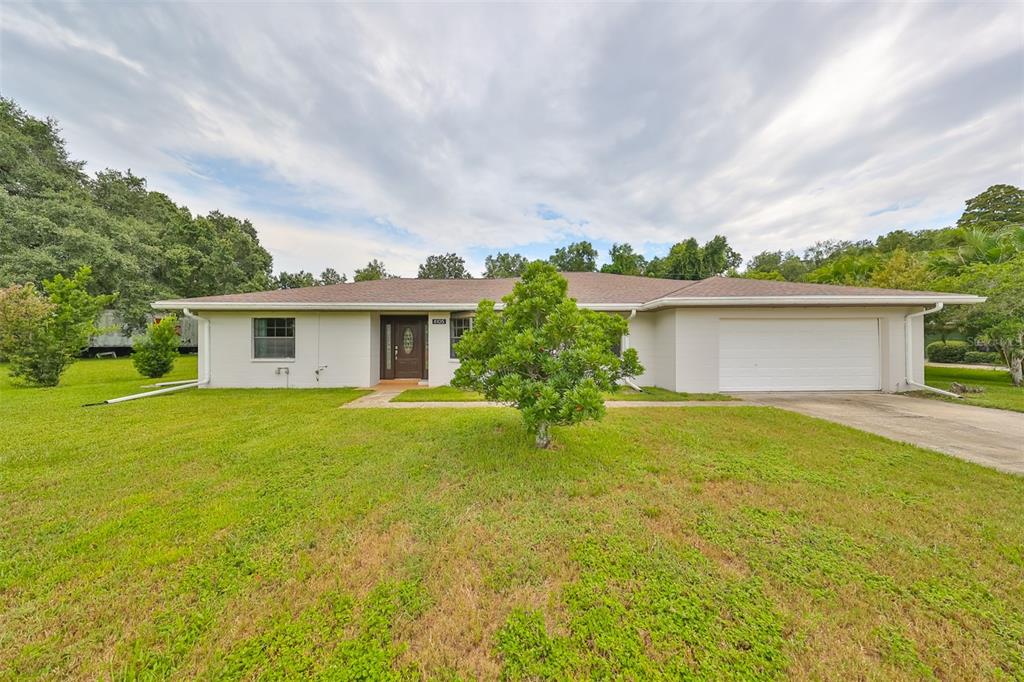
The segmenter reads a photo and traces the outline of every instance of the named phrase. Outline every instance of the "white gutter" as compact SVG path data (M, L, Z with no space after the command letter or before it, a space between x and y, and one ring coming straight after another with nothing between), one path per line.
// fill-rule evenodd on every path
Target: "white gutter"
M197 386L202 386L210 383L211 377L211 360L210 329L210 321L193 314L189 307L183 307L182 311L185 316L196 320L198 325L202 328L203 332L202 342L199 349L199 353L206 353L204 377L198 381Z
M630 377L623 377L623 382L630 387L639 392L642 392L642 388ZM623 352L629 348L629 341L630 335L627 333L622 341ZM638 310L632 309L628 318L627 319L627 323L635 319Z
M945 305L941 302L937 302L933 308L923 310L918 312L910 313L905 316L905 383L910 386L940 394L945 396L962 399L962 395L939 389L915 382L911 379L913 358L912 327L912 319L918 317L923 317L932 313L941 311Z
M935 295L833 295L665 297L642 303L579 303L580 307L597 311L620 312L639 310L646 311L670 307L790 306L850 305L854 306L877 305L931 305L937 302L948 304L970 304L984 302L984 297L959 294ZM199 310L294 310L403 311L446 311L475 310L479 301L460 303L337 302L237 301L204 301L166 300L153 302L152 307L156 309ZM505 305L498 300L494 308L500 311Z
M451 311L476 310L479 302L455 303L343 303L277 302L240 302L236 301L222 302L168 301L155 301L150 307L162 310L219 310L223 311L236 310L320 310L377 311ZM593 304L579 303L580 307L593 310L623 312L638 308L641 303ZM495 303L495 309L500 310L505 306L500 301ZM196 317L188 312L184 313L189 316Z
M944 304L969 304L985 302L985 298L971 295L946 294L942 295L804 295L782 296L743 296L689 297L666 297L653 300L641 306L640 310L649 310L667 307L718 307L741 306L805 306L828 305L930 305L940 302Z

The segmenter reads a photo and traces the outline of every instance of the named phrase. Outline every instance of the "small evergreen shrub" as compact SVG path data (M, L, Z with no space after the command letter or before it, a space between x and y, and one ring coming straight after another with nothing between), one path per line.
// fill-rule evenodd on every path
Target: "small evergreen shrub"
M1002 360L1000 354L996 352L980 351L967 351L964 355L964 362L971 364L1001 364Z
M926 348L926 357L930 362L949 363L962 363L968 348L968 344L963 341L938 341L928 344Z
M176 328L177 319L172 315L149 325L145 336L134 343L132 359L134 366L140 374L150 378L159 378L170 372L173 367L174 361L178 354L179 338Z

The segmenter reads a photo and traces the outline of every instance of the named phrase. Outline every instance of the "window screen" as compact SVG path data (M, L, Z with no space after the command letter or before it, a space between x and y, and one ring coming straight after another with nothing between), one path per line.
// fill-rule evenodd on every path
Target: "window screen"
M261 359L295 359L295 318L254 318L254 358Z
M457 358L455 351L455 346L465 332L472 327L473 317L452 317L450 321L450 358Z

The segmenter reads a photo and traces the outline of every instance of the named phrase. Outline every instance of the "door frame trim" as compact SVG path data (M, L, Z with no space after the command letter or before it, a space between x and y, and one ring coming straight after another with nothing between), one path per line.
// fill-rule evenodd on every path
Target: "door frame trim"
M395 323L413 320L419 322L421 343L420 348L421 380L428 380L427 351L428 315L381 315L379 325L379 352L380 380L394 379L395 377L385 377L386 358L385 354L392 349L385 349L385 338L384 327L388 322ZM392 344L397 344L397 335L392 333ZM393 371L397 368L393 364Z

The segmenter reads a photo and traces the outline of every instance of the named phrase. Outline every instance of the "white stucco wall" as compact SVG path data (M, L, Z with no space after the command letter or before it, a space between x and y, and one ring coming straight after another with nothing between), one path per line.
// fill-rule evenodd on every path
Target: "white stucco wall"
M205 311L200 314L210 325L210 349L200 344L200 377L204 376L206 363L210 362L210 388L251 387L276 388L367 386L377 383L377 375L373 371L380 345L374 343L374 327L371 312L294 312L276 311L271 313ZM295 317L295 358L291 360L266 360L253 358L252 320L256 317ZM316 372L318 367L324 367L317 382Z
M631 346L636 348L646 371L639 381L642 385L654 385L672 390L692 392L715 392L719 390L719 324L721 319L745 319L870 318L879 320L880 382L883 391L894 392L909 389L904 380L905 374L904 316L921 308L861 307L782 307L776 308L685 308L638 314L631 324ZM924 379L923 322L919 317L912 320L913 352L912 378L919 383Z
M428 314L427 323L428 345L428 382L430 386L439 386L449 384L455 370L459 364L458 360L450 358L450 312L433 312Z
M272 313L204 311L200 325L199 376L204 377L209 363L210 387L314 387L370 386L379 382L380 314L373 312L276 312ZM904 315L922 308L787 307L783 308L687 308L638 313L631 323L627 346L636 349L645 370L638 383L691 392L714 392L719 390L719 326L722 319L874 318L879 321L880 384L883 391L906 391L905 376ZM294 317L296 321L296 357L292 360L253 359L252 318L261 317ZM432 386L449 384L458 361L450 358L450 313L441 311L426 314L428 382ZM912 379L924 383L923 320L916 317L912 323L914 349ZM203 344L205 324L209 324L210 348ZM322 366L319 383L314 372Z

